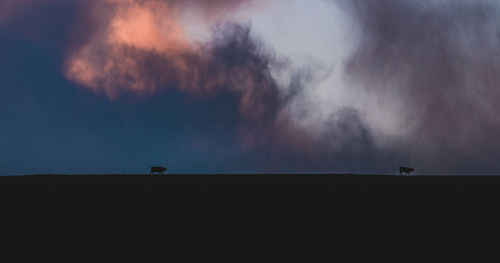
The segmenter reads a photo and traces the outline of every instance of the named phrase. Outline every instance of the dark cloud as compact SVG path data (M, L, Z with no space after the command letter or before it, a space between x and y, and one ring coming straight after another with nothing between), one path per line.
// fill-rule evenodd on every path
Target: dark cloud
M336 1L360 24L359 44L347 62L346 69L352 83L364 92L387 105L401 104L400 113L406 119L400 129L407 133L402 140L397 140L392 147L405 151L415 163L429 170L458 171L489 171L500 168L494 156L500 154L500 120L498 116L500 93L500 9L498 1L456 1L452 0L438 1L392 0L383 1L369 0L355 0L351 1Z
M239 108L242 118L242 132L248 145L257 143L259 134L264 134L292 98L285 90L279 88L271 74L271 68L275 62L274 54L253 37L248 26L226 23L222 23L214 28L213 39L208 43L190 44L183 35L183 30L172 10L174 6L194 5L210 12L232 8L249 1L196 1L116 0L74 1L50 0L42 4L38 1L24 0L19 2L11 1L2 3L6 9L2 23L3 27L23 34L37 41L42 40L57 44L66 55L65 65L68 78L99 93L104 93L115 99L127 92L140 95L151 95L167 88L175 88L199 96L214 96L226 91L234 94L239 100ZM60 28L53 33L58 36L45 35L48 29ZM136 32L136 25L142 26Z
M365 113L350 107L339 109L324 121L317 122L313 126L301 125L292 107L303 108L302 115L316 109L303 95L315 73L310 69L298 70L285 86L273 73L290 70L252 31L250 26L225 22L214 25L211 39L203 43L189 41L177 16L177 8L198 8L210 16L252 1L202 1L104 0L78 1L48 0L43 2L34 0L0 1L0 33L5 37L18 40L25 45L31 41L35 47L19 47L22 51L41 48L32 56L17 51L18 58L10 57L11 61L34 61L19 81L39 76L40 81L3 89L4 94L24 103L19 112L23 118L12 117L14 125L35 112L43 112L37 123L44 129L63 136L66 143L78 146L57 145L69 153L82 145L95 145L84 152L90 156L99 150L117 158L141 160L141 166L146 158L159 158L144 149L127 156L118 153L149 147L162 154L160 141L176 150L168 156L187 166L191 161L199 167L215 170L224 158L235 165L230 168L245 167L252 171L303 171L388 172L402 164L416 166L418 171L489 171L500 168L494 157L500 153L500 120L497 116L499 95L500 8L495 1L457 1L367 0L337 1L359 26L359 44L346 62L345 70L355 92L362 93L379 102L381 111L395 110L401 120L394 133L403 134L381 144L378 131L371 129ZM3 62L0 67L9 86L16 86L11 69ZM58 79L48 81L43 74L63 74L71 83ZM43 136L22 135L31 138L28 145L52 136L50 132ZM142 127L154 126L157 120L163 120L158 133ZM86 98L71 111L71 103L80 100L79 96ZM11 112L15 105L3 104L6 112ZM51 60L51 71L44 64L35 62ZM163 107L163 103L174 103L176 107ZM212 148L213 159L204 149ZM125 130L135 131L134 136L125 134ZM30 127L28 120L18 127ZM92 110L84 108L89 104L96 108ZM3 46L11 49L16 43ZM39 54L57 57L49 59ZM178 129L176 134L169 129Z
M223 103L227 105L236 105L237 120L232 119L235 115L219 114L229 124L228 131L237 128L240 139L240 150L256 153L254 157L266 152L279 155L281 150L287 150L292 156L300 156L304 154L301 148L309 139L306 131L298 131L287 113L287 108L303 87L303 78L297 75L287 87L280 86L271 74L272 68L283 67L282 63L278 63L273 51L267 48L252 34L249 26L223 22L214 27L212 39L206 43L191 44L185 41L174 17L160 20L152 19L159 15L168 15L169 7L161 4L166 1L95 1L83 7L79 1L67 2L54 0L35 10L39 2L28 1L16 4L2 24L3 28L36 43L42 41L46 48L58 50L58 55L69 79L100 94L108 95L112 100L111 104L118 105L137 95L145 103L158 97L167 90L176 90L197 98L204 98L212 103ZM215 140L229 132L218 129L226 125L219 123L207 123L196 133L196 128L181 127L178 119L174 125L186 134L191 134L189 150L196 152L196 148L212 145ZM265 158L253 171L263 167L279 168L287 166L285 159L281 158L271 165ZM141 23L145 39L137 38L136 31L128 31L128 19L132 19L131 24ZM45 28L53 28L53 24L60 25L55 38L43 34ZM162 120L157 115L170 115L158 106L158 112L141 118ZM50 96L66 101L76 99L67 97L56 88ZM173 31L165 37L157 34L156 28L166 26ZM100 107L103 116L117 115L106 107ZM222 8L222 4L232 7L236 1L219 1L217 5ZM75 118L75 123L69 125L73 127L97 127L93 125L81 126ZM22 21L21 17L31 13L32 20ZM120 121L114 120L104 126L116 124L118 129ZM111 144L124 137L117 134L117 139L109 139ZM41 93L46 88L41 80L39 87ZM76 131L74 140L85 136ZM199 132L205 133L206 138L198 140ZM190 117L179 111L180 119ZM247 168L252 160L238 166ZM49 15L53 12L73 15ZM189 105L185 107L196 107L199 101ZM117 21L121 23L119 28L112 25ZM227 146L221 143L222 153ZM231 167L230 163L218 167ZM103 132L108 133L101 128L95 128ZM128 140L127 145L135 144ZM78 113L84 109L75 109ZM218 108L218 104L211 107Z

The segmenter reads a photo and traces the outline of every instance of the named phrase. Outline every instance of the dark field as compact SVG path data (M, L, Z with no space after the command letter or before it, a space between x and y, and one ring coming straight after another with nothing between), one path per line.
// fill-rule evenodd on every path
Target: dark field
M30 176L0 177L0 200L76 201L81 200L114 202L129 201L151 201L168 202L174 200L203 201L275 200L331 200L343 202L364 201L392 201L459 200L493 200L500 199L500 177L485 177L445 176L410 177L359 175L164 175L160 176L140 175L38 175Z

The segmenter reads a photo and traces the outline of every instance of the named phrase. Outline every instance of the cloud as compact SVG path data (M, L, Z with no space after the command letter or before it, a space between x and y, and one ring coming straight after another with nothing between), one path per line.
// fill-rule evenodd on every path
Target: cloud
M374 125L378 127L376 137L389 137L382 146L404 152L417 164L430 170L462 169L462 171L499 169L494 156L499 153L500 139L499 99L500 67L500 6L498 1L479 0L475 1L456 1L452 0L432 1L400 0L377 1L373 0L355 0L351 1L336 1L358 24L358 45L347 60L345 70L348 81L359 95L359 99L364 102Z
M45 1L21 0L0 2L0 27L44 42L62 53L64 74L69 80L97 94L109 97L112 103L130 95L146 99L168 89L175 89L197 97L209 97L230 94L238 106L239 126L242 144L245 149L256 152L262 167L296 170L323 171L339 167L347 170L382 171L404 164L415 166L420 171L481 171L500 168L495 159L500 150L498 106L500 13L499 2L484 0L475 1L357 0L333 0L356 25L356 44L343 65L336 65L335 74L342 69L345 79L345 93L352 97L352 105L338 106L339 98L321 98L327 103L331 99L334 110L324 111L308 95L312 94L321 71L310 65L297 69L262 41L249 25L220 20L228 13L256 1L148 0L51 0ZM198 10L212 25L211 37L203 42L192 40L186 31L183 15L190 10Z
M329 114L326 118L314 123L300 122L318 108L306 96L317 74L315 67L292 68L287 59L279 58L272 48L264 44L248 25L221 20L212 26L211 38L204 42L193 41L187 35L182 16L186 10L196 9L206 15L207 21L217 21L217 17L255 1L139 0L106 0L78 1L51 0L45 1L23 0L4 2L8 8L0 25L17 34L23 34L58 51L63 58L63 71L68 80L99 95L107 96L112 103L130 95L147 99L167 89L176 89L196 97L209 97L230 94L238 106L239 121L238 128L243 149L255 153L261 168L270 170L323 171L333 168L369 168L378 167L387 163L381 158L372 158L378 154L373 142L374 138L363 114L353 107L342 108Z
M213 26L211 39L206 42L192 42L186 35L177 9L196 4L211 13L237 7L250 1L226 1L200 2L109 0L104 4L110 4L111 10L105 13L104 26L77 49L70 54L66 62L66 74L69 79L96 92L105 94L115 101L124 93L151 97L162 89L175 88L199 97L214 96L226 92L232 93L238 102L240 118L240 131L243 148L260 153L262 160L262 167L277 168L313 169L317 170L345 166L347 162L365 167L377 165L375 161L368 159L375 151L370 130L366 126L362 115L354 108L343 108L326 119L312 125L299 125L296 110L300 108L303 113L318 110L305 98L304 89L308 88L316 73L306 67L293 71L285 60L278 58L274 51L262 43L248 25L220 22ZM291 78L285 81L277 81L277 76L284 72Z
M273 51L263 45L251 31L250 26L223 22L216 24L213 28L212 39L205 43L192 42L187 38L176 8L179 1L152 1L108 0L104 4L110 4L111 11L106 13L104 26L68 55L65 68L68 79L96 92L105 94L115 100L125 93L141 96L151 96L163 89L175 88L197 96L214 96L223 92L230 92L238 100L241 125L242 142L244 147L252 148L258 145L269 145L271 139L277 142L282 140L293 141L292 145L299 145L306 135L296 129L286 111L290 103L303 85L301 77L294 77L287 86L279 85L272 73L286 67L276 57ZM211 5L201 4L201 8L207 8L212 12L223 7L230 8L247 1L213 1Z

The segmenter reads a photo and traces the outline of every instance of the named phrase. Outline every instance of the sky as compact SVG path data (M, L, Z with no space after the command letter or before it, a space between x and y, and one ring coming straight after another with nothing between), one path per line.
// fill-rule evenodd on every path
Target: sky
M500 0L455 1L387 0L46 0L0 0L0 175L47 173L146 173L151 165L165 166L173 173L349 173L395 174L400 166L415 167L418 174L500 174L500 134Z

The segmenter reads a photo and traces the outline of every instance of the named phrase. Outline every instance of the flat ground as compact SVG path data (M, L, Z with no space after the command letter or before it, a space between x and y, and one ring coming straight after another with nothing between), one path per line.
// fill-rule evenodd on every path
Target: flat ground
M345 202L371 200L399 201L404 200L485 200L500 199L500 177L429 176L425 177L408 177L361 175L165 175L161 176L139 175L39 175L31 176L0 177L0 200L76 201L81 200L88 200L116 202L137 200L158 201L187 200L192 201L275 200L332 200Z

